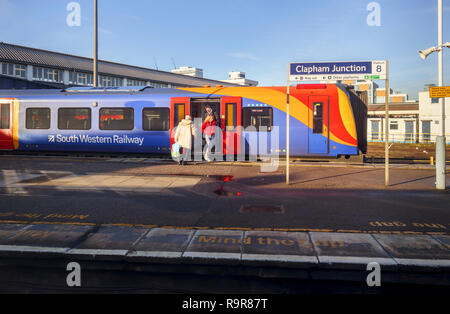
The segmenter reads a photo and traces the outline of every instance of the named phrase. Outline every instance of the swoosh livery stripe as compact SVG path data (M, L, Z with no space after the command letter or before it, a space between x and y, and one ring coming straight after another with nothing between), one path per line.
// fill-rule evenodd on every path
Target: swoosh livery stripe
M240 97L248 98L268 104L277 109L286 112L286 97L285 88L281 88L249 87L209 87L204 88L178 88L181 90L209 95L218 95ZM312 114L310 108L293 94L295 96L290 98L290 112L291 116L310 128L313 126L308 123L308 116ZM333 130L330 130L330 140L334 141L343 145L356 146L357 142L355 138L349 138L345 140L337 136ZM344 110L345 119L349 119L348 112ZM294 92L295 91L292 87L290 91ZM344 109L340 107L341 112ZM344 93L343 97L347 98ZM350 121L353 119L352 115ZM356 134L356 127L354 130ZM347 104L349 106L348 99ZM345 104L342 104L343 108Z

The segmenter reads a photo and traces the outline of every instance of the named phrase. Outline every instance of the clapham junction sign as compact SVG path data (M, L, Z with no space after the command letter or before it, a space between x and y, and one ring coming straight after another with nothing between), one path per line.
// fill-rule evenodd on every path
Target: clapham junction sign
M370 61L348 62L326 62L304 63L290 63L290 81L324 81L347 80L371 80L378 79L383 80L387 78L387 60L382 60L380 61Z

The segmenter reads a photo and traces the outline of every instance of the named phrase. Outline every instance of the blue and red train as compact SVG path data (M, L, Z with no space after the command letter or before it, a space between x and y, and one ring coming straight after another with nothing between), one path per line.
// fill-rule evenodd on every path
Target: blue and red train
M253 132L272 132L274 127L279 127L279 154L284 155L286 147L286 87L204 87L195 88L167 88L163 89L149 88L73 88L65 90L0 90L0 150L58 152L169 153L174 129L187 113L194 118L204 116L206 104L210 105L220 118L223 135L223 153L227 154L228 140L233 139L234 153L242 153L244 142L236 139L252 135L244 129L253 125ZM367 108L361 100L341 84L304 84L290 87L290 154L300 156L327 156L334 157L356 155L366 152L366 130Z

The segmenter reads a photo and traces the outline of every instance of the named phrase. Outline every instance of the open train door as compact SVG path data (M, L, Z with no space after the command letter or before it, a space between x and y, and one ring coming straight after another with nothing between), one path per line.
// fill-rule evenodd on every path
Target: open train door
M309 111L309 125L313 127L309 129L308 144L308 150L309 154L328 154L329 152L329 96L309 96L309 106L312 110Z
M13 130L12 107L13 101L6 99L0 99L0 150L14 150L13 139Z
M175 131L174 129L178 126L179 122L185 118L185 116L190 114L190 97L171 97L170 118L170 147L174 142Z
M221 102L221 123L223 143L223 155L237 155L241 154L241 151L242 119L241 115L242 111L242 98L238 97L222 97Z

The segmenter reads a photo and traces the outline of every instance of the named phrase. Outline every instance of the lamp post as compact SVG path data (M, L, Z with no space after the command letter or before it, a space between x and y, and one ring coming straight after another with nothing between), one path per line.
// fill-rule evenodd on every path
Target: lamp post
M94 50L93 71L93 81L94 87L98 87L98 5L97 0L94 0Z
M440 136L436 136L436 188L442 190L446 190L446 178L445 174L446 168L446 148L445 125L445 98L439 98L439 102L441 106L441 129ZM439 51L438 60L438 86L443 87L443 47L450 48L450 42L443 44L443 15L442 0L438 0L438 46L419 51L419 54L423 60L430 54L436 51Z

